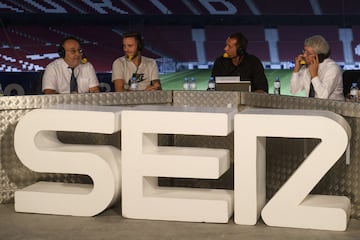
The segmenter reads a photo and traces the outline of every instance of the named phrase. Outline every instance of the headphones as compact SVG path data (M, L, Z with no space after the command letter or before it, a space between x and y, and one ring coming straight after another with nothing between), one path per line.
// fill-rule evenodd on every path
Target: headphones
M329 50L327 54L319 53L318 56L319 63L323 62L325 59L329 57L331 53L331 49L329 47Z
M236 49L237 56L242 56L246 54L246 50L248 42L247 38L242 34L242 33L238 32L230 35L229 38L235 38L237 41L237 51Z
M80 46L80 42L77 38L70 36L67 37L63 38L58 48L58 53L61 58L64 58L65 56L66 51L65 51L64 47L64 43L69 40L74 40L78 42Z
M239 47L237 49L237 54L238 56L242 56L245 55L245 50L243 48Z
M132 37L136 39L134 40L136 40L138 44L137 45L137 51L141 51L140 52L144 49L144 40L140 33L138 32L126 32L128 33L124 33L123 38L127 38Z

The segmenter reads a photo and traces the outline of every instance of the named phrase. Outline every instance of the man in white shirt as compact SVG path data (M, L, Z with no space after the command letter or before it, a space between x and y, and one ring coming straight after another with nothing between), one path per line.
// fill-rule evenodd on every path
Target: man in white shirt
M290 86L290 92L293 94L298 93L303 90L305 90L306 96L325 99L344 100L343 91L342 71L336 62L329 58L330 54L330 48L328 42L321 35L316 35L310 37L305 40L303 54L298 55L295 59L295 65L291 79Z
M45 70L42 81L42 89L45 94L68 93L78 93L99 92L99 84L94 67L88 62L82 64L82 50L80 46L80 42L74 37L65 37L62 41L59 47L59 52L60 58L48 64Z
M116 59L113 63L112 68L112 80L114 84L115 91L118 92L127 91L132 89L129 85L129 80L133 78L136 82L136 90L143 90L148 91L157 90L161 90L161 85L158 71L158 67L154 59L142 56L141 53L144 47L142 38L139 32L135 32L124 33L123 40L123 49L125 56L120 57Z

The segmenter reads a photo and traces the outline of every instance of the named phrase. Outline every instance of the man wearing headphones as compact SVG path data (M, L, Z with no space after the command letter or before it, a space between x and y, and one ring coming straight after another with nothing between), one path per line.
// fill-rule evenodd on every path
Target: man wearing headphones
M68 93L78 93L99 92L99 84L96 73L92 64L88 62L82 64L82 51L79 40L73 37L66 37L61 42L58 51L60 58L57 59L48 64L45 70L42 81L42 89L45 94Z
M267 79L265 75L264 68L260 60L255 56L247 53L246 50L248 42L247 38L241 33L237 32L238 33L233 33L227 38L224 50L224 54L220 57L215 60L214 65L212 71L212 76L240 76L240 80L247 81L251 81L251 91L255 92L266 93L268 92L268 83Z
M298 55L295 59L295 65L290 82L290 93L295 94L305 89L306 96L325 99L344 100L343 91L342 71L335 61L329 58L330 54L330 48L328 43L325 38L319 35L314 35L304 40L304 48L303 53Z
M128 32L123 35L123 50L125 55L116 59L113 63L112 68L112 80L114 84L115 91L118 92L132 90L144 90L148 91L157 90L161 90L161 85L158 71L158 67L154 59L142 56L141 53L144 47L143 40L139 32ZM131 79L136 80L136 88L131 88L130 83Z

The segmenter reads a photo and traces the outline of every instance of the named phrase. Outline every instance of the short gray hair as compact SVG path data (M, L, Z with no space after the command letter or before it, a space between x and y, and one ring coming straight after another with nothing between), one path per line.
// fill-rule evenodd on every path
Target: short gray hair
M327 55L329 53L330 47L328 43L325 39L325 38L320 35L315 35L305 39L304 44L306 47L310 47L318 54L323 54Z

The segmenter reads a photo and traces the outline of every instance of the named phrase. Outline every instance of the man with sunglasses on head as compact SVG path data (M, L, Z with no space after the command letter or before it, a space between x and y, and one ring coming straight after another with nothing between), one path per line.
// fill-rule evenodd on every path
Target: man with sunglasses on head
M95 70L91 63L83 61L83 54L79 40L73 37L66 37L61 42L58 51L60 58L57 59L48 64L43 75L42 82L42 89L45 94L70 93L88 93L99 92L99 84Z
M330 47L325 38L319 35L314 35L304 40L304 48L303 53L298 55L295 59L295 65L291 79L290 86L290 92L293 94L299 93L300 91L305 90L306 96L325 99L344 100L343 91L342 71L336 62L329 58L330 54Z

